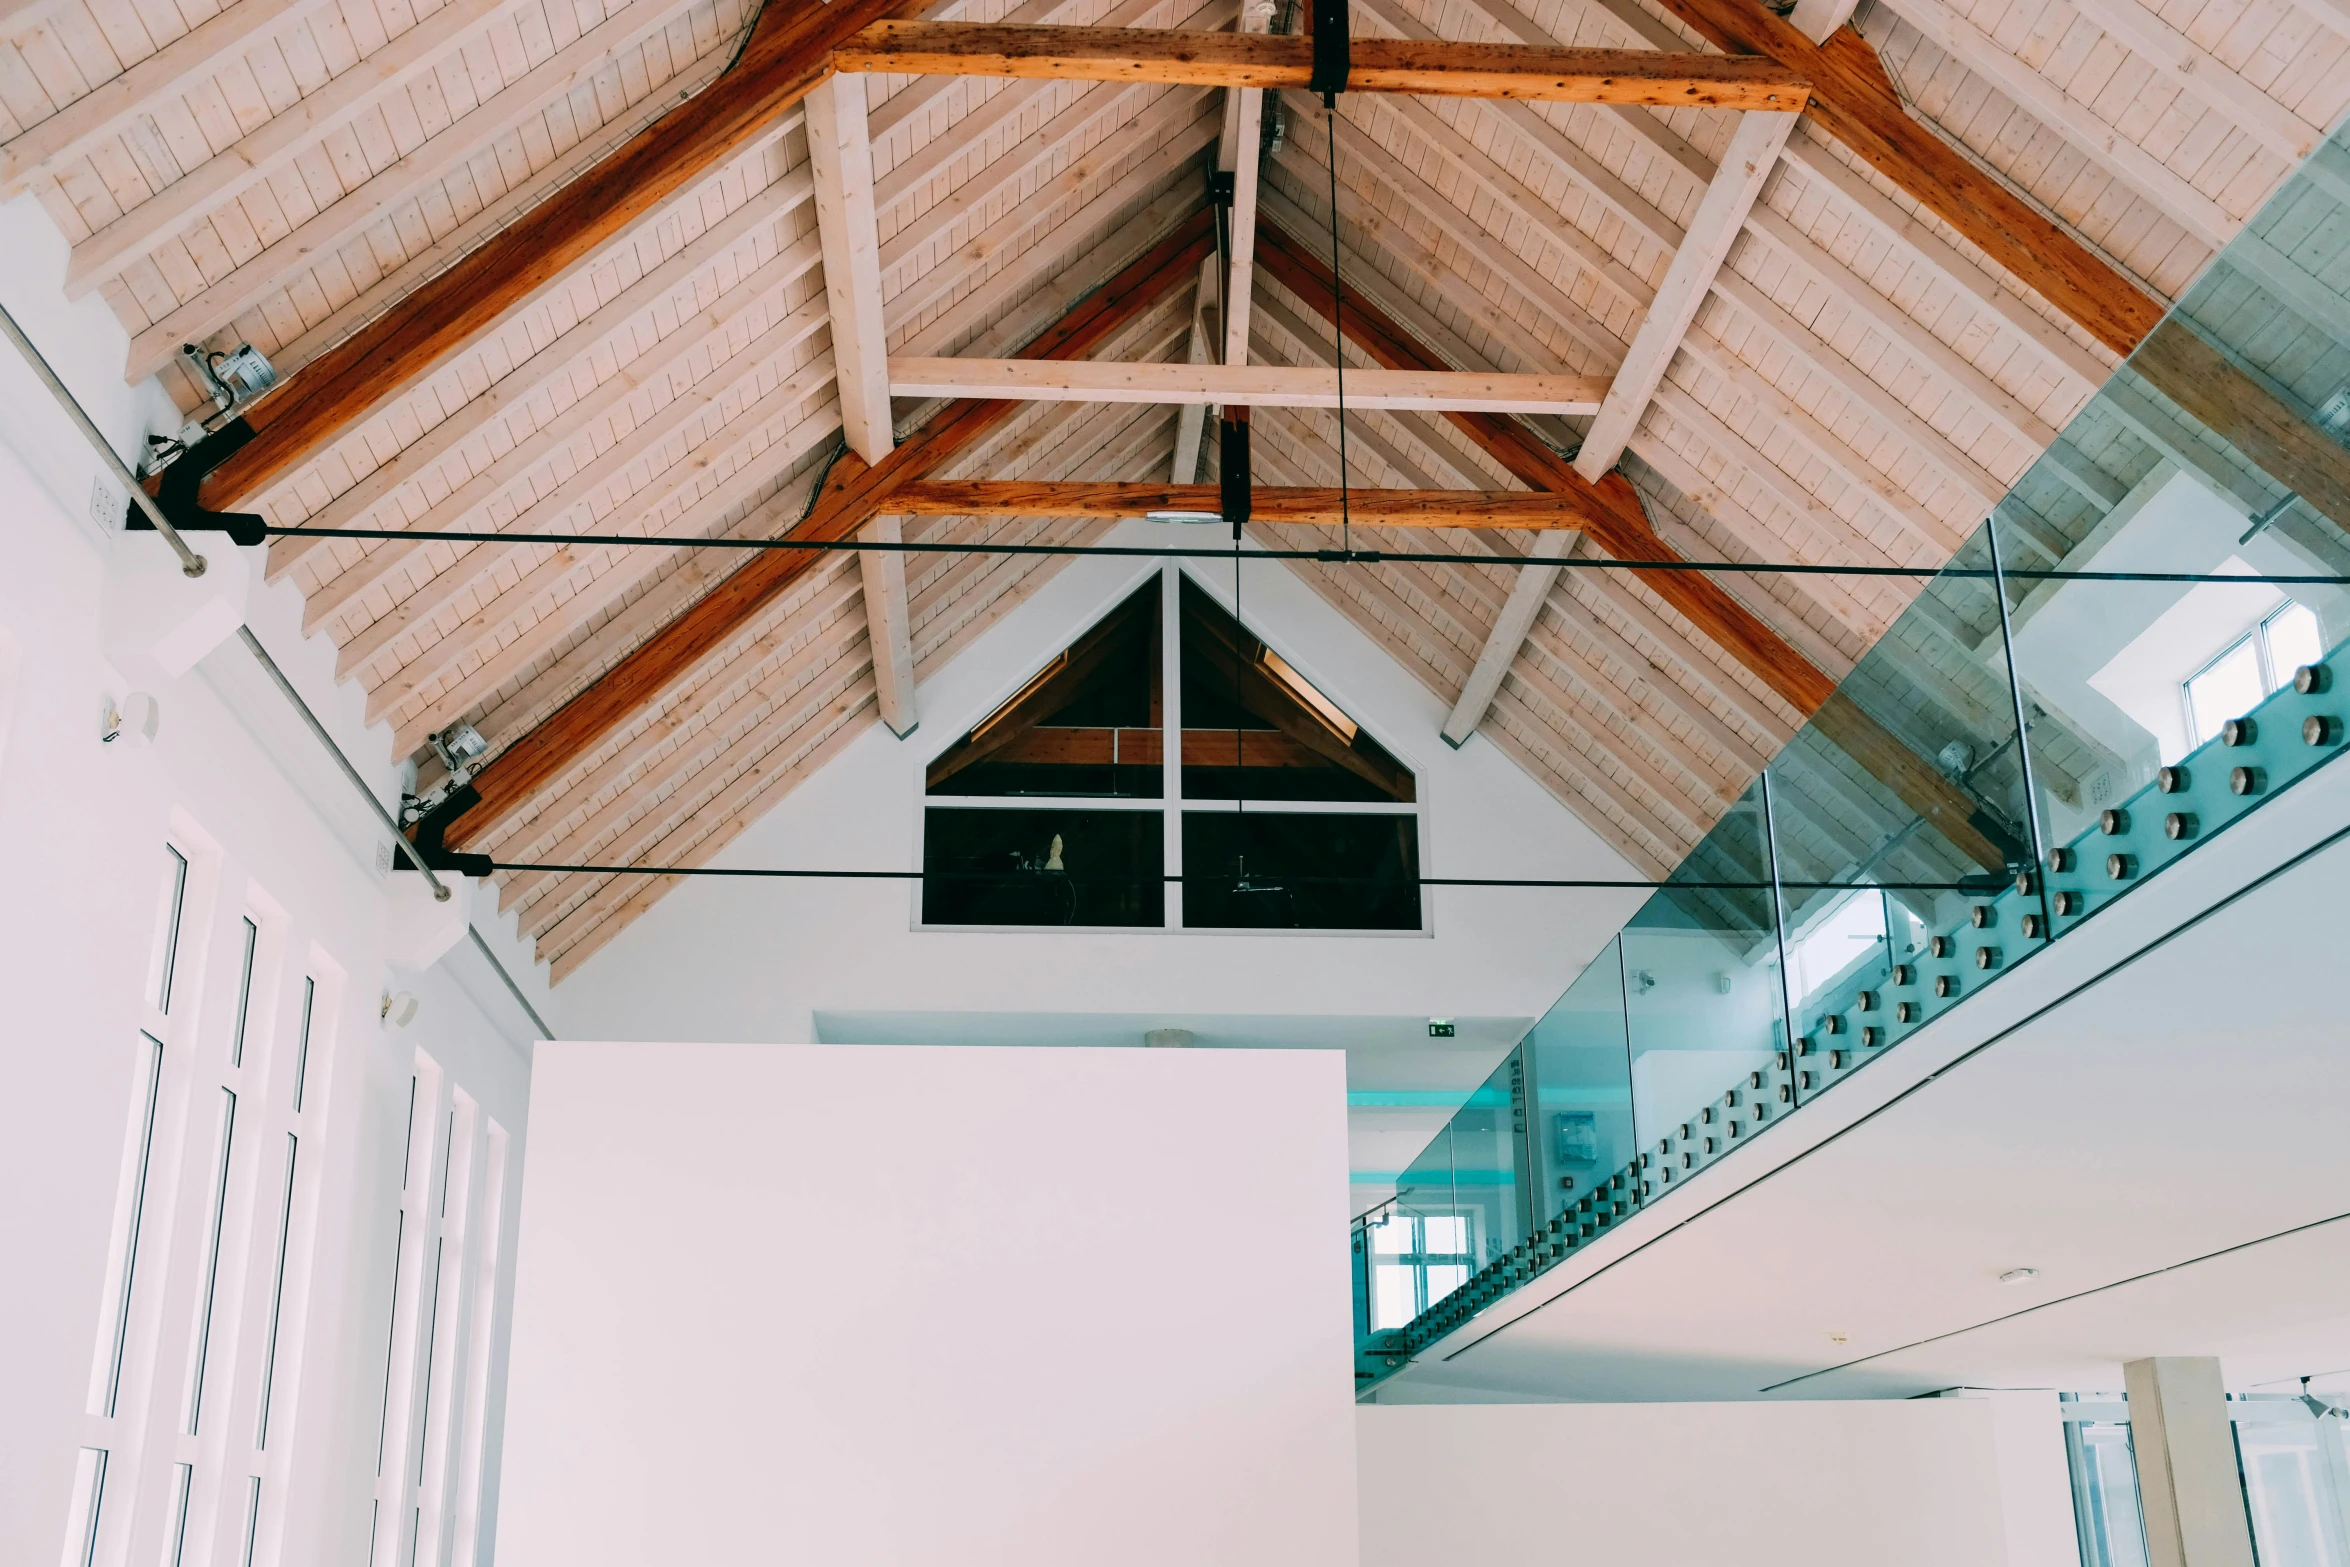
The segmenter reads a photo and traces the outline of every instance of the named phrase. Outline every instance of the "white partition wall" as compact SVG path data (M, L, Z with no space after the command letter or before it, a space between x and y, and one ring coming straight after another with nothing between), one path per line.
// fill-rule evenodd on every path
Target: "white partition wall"
M538 1050L519 1233L517 1299L498 1559L501 1567L638 1567L649 1562L1002 1567L1355 1567L1356 1553L1344 1084L1339 1052L561 1044Z
M2075 1553L2055 1395L1999 1394L1902 1401L1365 1406L1361 1408L1361 1567L1442 1567L1499 1562L1536 1567L1718 1567L2074 1567Z

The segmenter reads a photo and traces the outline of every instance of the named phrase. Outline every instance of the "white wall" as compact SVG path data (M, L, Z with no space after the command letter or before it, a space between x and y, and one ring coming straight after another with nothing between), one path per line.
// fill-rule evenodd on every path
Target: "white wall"
M1361 1567L1448 1567L1463 1561L1529 1567L1637 1562L1652 1567L1888 1567L2073 1567L2074 1553L2055 1400L2049 1393L2026 1411L1979 1398L1839 1403L1522 1404L1360 1408Z
M1639 892L1432 888L1432 934L1324 936L1241 933L1029 934L916 931L910 884L712 880L683 884L556 989L551 1022L571 1037L810 1040L814 1011L1357 1016L1539 1016L1638 904ZM1628 878L1638 873L1482 736L1456 753L1438 736L1447 706L1276 561L1246 567L1242 609L1249 624L1416 772L1429 816L1424 875ZM916 869L924 767L1084 629L1157 570L1157 562L1098 557L1080 559L919 686L920 727L904 742L874 725L718 855L718 866ZM1110 537L1116 543L1194 543L1202 530L1132 522ZM1203 586L1229 604L1230 566L1191 561Z
M100 597L112 544L88 516L86 490L98 462L15 364L0 363L0 666L0 886L0 995L5 995L10 1131L0 1139L0 1343L0 1561L59 1561L80 1448L109 1448L99 1561L163 1561L174 1464L195 1466L187 1550L240 1561L242 1469L249 1460L287 1126L279 1099L298 1026L301 976L319 977L287 1313L281 1320L259 1563L366 1561L409 1070L420 1045L522 1146L528 1075L526 1025L469 953L397 982L423 1001L412 1028L384 1028L384 838L323 754L233 643L158 690L162 726L152 747L100 743L101 702L129 688L99 650ZM139 1060L138 1028L167 834L191 852L190 898L134 1285L123 1412L111 1422L88 1412ZM262 914L265 951L242 1090L201 1433L185 1439L176 1407L192 1354L222 1085L202 1063L233 1029L244 912ZM123 395L121 338L53 300L63 254L23 239L22 204L0 214L0 292L114 430L134 430L137 397ZM256 592L250 621L361 765L390 786L384 731L364 728L358 692L332 684L332 647L299 637L299 598L283 586Z
M651 1562L997 1567L1354 1567L1354 1469L1342 1075L1331 1052L557 1044L541 1046L533 1092L499 1552L502 1567L636 1567Z

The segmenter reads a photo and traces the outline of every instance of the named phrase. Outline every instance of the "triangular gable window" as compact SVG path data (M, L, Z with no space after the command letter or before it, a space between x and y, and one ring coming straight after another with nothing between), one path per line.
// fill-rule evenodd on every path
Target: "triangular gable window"
M1419 930L1424 922L1418 883L1420 816L1415 776L1328 693L1173 567L1074 640L928 766L922 917L924 925ZM1179 632L1171 670L1161 632L1170 612ZM1163 743L1170 722L1181 736L1173 759Z

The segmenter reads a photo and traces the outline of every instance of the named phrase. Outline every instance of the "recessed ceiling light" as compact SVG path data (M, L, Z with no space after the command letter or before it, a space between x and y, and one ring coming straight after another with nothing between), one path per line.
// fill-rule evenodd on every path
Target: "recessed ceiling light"
M2020 1267L2004 1272L1998 1276L1998 1282L2007 1285L2020 1285L2037 1279L2040 1271L2031 1267Z

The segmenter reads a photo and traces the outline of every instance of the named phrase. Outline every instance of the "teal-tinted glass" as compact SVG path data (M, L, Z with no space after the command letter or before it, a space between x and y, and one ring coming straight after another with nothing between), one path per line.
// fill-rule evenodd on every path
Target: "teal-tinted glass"
M1633 1121L1643 1195L1654 1197L1766 1126L1794 1103L1762 783L1757 780L1625 928L1620 939Z

